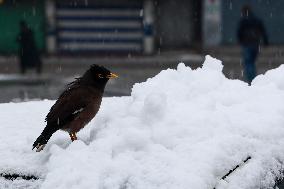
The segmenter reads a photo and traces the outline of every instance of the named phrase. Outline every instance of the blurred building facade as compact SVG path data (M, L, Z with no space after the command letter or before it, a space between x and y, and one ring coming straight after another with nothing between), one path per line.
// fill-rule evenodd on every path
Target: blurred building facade
M36 41L40 49L49 54L84 53L99 53L103 52L128 53L151 54L163 49L183 49L194 48L200 41L200 3L193 0L98 0L48 0L44 1L28 0L13 0L15 1L2 0L0 4L0 24L5 27L0 27L0 42L0 53L16 53L18 44L14 43L16 36L19 31L18 24L20 20L25 19L36 35Z
M247 0L204 0L200 1L188 0L47 0L43 1L29 0L0 0L0 54L16 53L17 49L17 45L15 41L16 36L19 31L18 22L23 19L26 20L35 33L36 41L39 49L48 54L66 54L87 53L93 55L97 55L103 53L126 53L151 54L166 50L188 50L199 51L205 48L217 47L218 46L236 45L236 40L235 33L240 14L241 7L245 4L250 3L257 16L264 20L264 23L267 28L271 44L282 45L284 42L284 38L280 33L282 29L281 20L283 17L282 9L284 6L284 2L280 1L264 0L253 1Z
M115 1L111 0L97 1L86 0L66 1L59 1L49 0L47 3L47 18L49 33L47 42L48 52L60 52L64 53L81 52L129 52L151 54L156 52L161 49L178 49L193 48L196 44L200 42L200 20L197 19L200 14L200 10L199 4L192 0L121 0Z

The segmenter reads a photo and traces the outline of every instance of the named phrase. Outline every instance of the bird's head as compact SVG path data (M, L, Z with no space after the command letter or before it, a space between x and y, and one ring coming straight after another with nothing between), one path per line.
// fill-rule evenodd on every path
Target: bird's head
M91 73L95 80L108 80L113 78L117 78L118 76L115 74L110 72L109 70L102 66L100 66L93 64L95 65L92 65L90 69L89 69Z
M113 78L117 78L118 76L116 74L112 73L107 69L105 67L93 64L86 72L83 76L82 78L87 80L88 82L93 83L98 86L104 87L108 80Z

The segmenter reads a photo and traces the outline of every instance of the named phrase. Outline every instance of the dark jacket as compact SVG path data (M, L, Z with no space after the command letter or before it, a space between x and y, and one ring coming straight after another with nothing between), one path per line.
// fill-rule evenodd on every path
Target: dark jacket
M20 48L19 49L19 54L21 62L21 64L25 66L26 67L32 67L38 65L36 64L41 64L41 62L37 48L34 40L34 36L32 31L28 28L23 28L18 36L17 40L19 43Z
M257 46L261 44L266 45L268 45L268 38L265 29L261 20L256 17L251 13L248 15L243 17L240 21L238 26L237 35L238 41L241 45L246 46Z

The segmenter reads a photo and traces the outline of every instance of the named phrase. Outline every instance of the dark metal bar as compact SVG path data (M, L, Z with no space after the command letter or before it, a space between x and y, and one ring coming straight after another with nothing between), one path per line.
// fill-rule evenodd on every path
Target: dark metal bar
M238 168L242 165L246 163L250 158L251 160L251 158L249 155L243 162L237 165L222 177L220 180L223 180L236 170ZM216 189L216 187L212 188L215 189Z
M40 179L39 177L32 175L24 175L15 173L11 174L5 173L0 173L0 177L2 177L8 180L14 180L18 178L26 180L36 180Z

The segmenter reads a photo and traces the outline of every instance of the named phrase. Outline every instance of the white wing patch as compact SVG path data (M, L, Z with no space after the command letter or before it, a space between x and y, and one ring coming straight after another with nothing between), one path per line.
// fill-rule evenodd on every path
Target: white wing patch
M85 109L84 108L80 108L80 109L75 111L72 113L73 115L81 112Z

